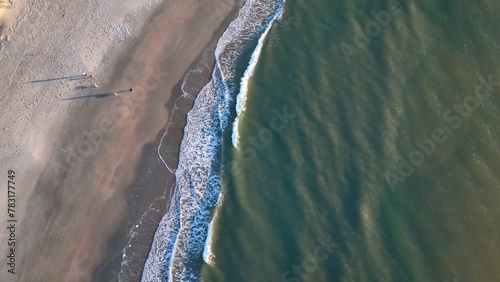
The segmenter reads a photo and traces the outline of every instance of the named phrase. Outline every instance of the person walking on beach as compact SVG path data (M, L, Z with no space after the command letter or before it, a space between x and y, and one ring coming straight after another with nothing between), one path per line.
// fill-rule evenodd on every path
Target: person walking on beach
M116 96L118 96L118 93L124 92L127 90L122 90L124 91L114 92L112 93ZM132 92L134 90L131 88L129 88L129 92Z
M84 77L89 78L94 78L93 75L90 75L85 72L83 74Z

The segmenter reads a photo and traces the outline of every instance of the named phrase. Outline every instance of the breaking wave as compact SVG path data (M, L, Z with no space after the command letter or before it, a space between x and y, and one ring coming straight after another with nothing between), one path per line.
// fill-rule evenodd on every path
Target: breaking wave
M261 36L255 49L251 57L250 63L241 80L240 91L236 99L236 109L237 115L235 120L233 124L233 128L232 141L234 147L238 148L239 135L238 126L239 122L239 118L241 114L245 109L246 99L247 101L248 84L251 77L253 76L255 68L259 60L262 49L264 46L264 42L271 27L273 22L281 17L282 12L276 14L273 20L267 25L265 32Z
M142 281L201 281L201 265L205 256L206 263L213 264L214 258L210 246L209 231L216 206L221 203L221 165L220 161L222 136L229 126L231 109L239 87L245 87L237 75L237 65L241 63L243 53L256 45L272 24L283 12L284 0L248 0L241 9L236 19L232 22L219 40L215 53L215 64L211 80L205 85L196 98L193 108L188 115L180 150L178 167L175 172L176 182L171 201L166 213L160 222L153 241L150 253L144 267ZM259 59L252 56L252 61Z

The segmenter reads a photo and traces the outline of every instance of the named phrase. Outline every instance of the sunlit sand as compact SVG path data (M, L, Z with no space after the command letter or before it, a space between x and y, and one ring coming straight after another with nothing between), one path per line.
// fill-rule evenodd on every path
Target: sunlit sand
M4 111L0 120L0 161L3 172L13 169L19 177L16 184L22 191L17 197L16 207L19 230L16 237L22 243L17 254L16 281L91 281L96 267L107 255L109 239L128 214L125 190L134 178L144 145L154 143L158 134L164 127L169 118L165 105L171 97L171 91L182 78L190 65L200 54L231 9L215 11L216 5L195 0L177 1L152 0L145 3L129 0L98 1L82 8L81 1L73 0L36 1L34 5L25 5L29 1L16 1L13 9L0 9L0 21L5 25L1 32L9 38L8 42L0 40L0 85L3 91L0 100ZM0 266L0 272L8 273L4 257ZM7 244L1 244L0 253L7 254ZM7 232L1 232L0 241L6 241ZM6 215L1 213L0 220L6 222ZM3 185L0 192L7 194Z

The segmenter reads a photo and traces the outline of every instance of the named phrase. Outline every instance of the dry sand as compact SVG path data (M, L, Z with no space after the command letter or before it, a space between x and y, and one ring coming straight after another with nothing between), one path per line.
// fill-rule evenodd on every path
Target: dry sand
M196 0L170 1L142 1L124 0L118 1L33 0L15 2L15 8L0 11L0 20L3 24L0 33L0 104L2 108L0 123L0 154L2 179L6 182L8 169L16 170L16 275L9 274L6 263L7 243L0 244L0 281L91 281L95 267L106 255L112 234L133 211L127 210L126 190L133 182L144 146L158 141L158 134L168 121L169 115L165 106L175 85L179 82L189 66L198 56L234 6L233 0L201 1ZM0 203L0 222L6 225L6 196ZM5 242L9 235L2 226L0 242ZM111 93L133 87L133 92L122 92L118 97ZM5 185L1 185L0 195L7 194ZM150 186L137 189L146 195ZM82 73L92 74L94 78L81 77ZM167 184L158 183L163 190ZM73 79L60 78L78 76ZM95 82L100 88L93 88Z

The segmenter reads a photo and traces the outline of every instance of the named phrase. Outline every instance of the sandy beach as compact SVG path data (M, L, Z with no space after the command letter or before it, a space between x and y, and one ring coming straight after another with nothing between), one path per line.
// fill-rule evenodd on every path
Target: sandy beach
M66 0L48 1L15 1L15 8L0 10L0 83L3 91L0 100L2 106L0 152L3 180L6 184L8 170L15 170L15 274L10 273L7 256L10 248L6 243L0 246L0 276L2 281L117 281L136 281L140 275L140 265L148 251L143 248L148 245L161 215L165 209L173 179L156 150L180 93L172 94L190 68L197 64L210 68L210 53L202 54L204 49L213 47L213 42L235 7L233 0L201 2L193 0L179 1L85 1ZM167 136L175 144L182 134L182 127L172 124L172 133ZM7 225L7 198L1 204L0 220ZM2 227L0 241L5 243L11 234ZM171 166L176 164L173 154L165 160ZM7 187L2 184L0 193L7 195Z

